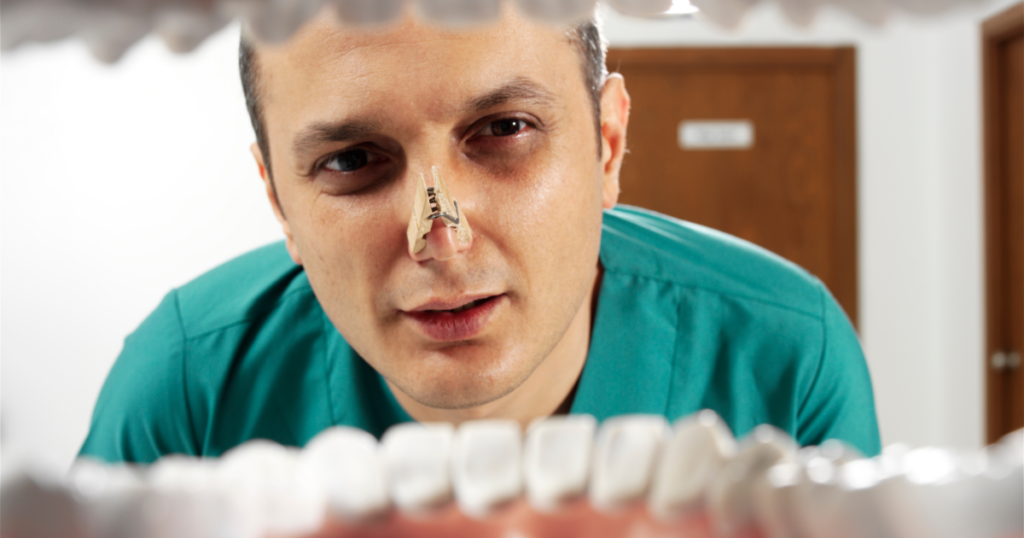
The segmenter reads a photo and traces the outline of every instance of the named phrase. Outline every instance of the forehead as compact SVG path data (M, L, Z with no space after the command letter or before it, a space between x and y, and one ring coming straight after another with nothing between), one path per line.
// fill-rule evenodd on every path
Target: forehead
M460 103L509 80L529 78L556 94L577 92L585 98L580 55L564 26L554 26L522 19L514 14L506 12L498 23L478 28L454 30L434 27L408 17L391 28L366 31L342 26L331 13L325 12L305 26L289 43L280 47L258 46L262 103L267 121L293 124L311 114L340 116L354 113L386 115L413 112L440 121L457 112Z

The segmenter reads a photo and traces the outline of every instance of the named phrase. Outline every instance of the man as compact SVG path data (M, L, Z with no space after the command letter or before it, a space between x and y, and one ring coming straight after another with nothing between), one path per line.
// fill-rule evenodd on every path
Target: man
M589 413L600 419L624 413L655 413L673 420L707 407L716 410L739 437L761 422L777 425L805 445L838 437L871 456L880 450L869 377L855 334L844 314L819 281L791 264L730 236L642 210L616 207L619 171L626 149L629 100L622 76L606 74L599 32L592 22L570 29L547 26L507 12L496 25L452 32L407 19L392 29L368 31L341 27L329 12L317 17L282 47L242 44L242 77L257 137L252 151L286 241L246 254L173 291L125 344L99 399L82 453L109 460L148 462L170 453L216 456L249 439L264 438L299 447L331 425L356 426L377 435L398 422L509 418L523 423L555 413ZM463 241L438 218L420 251L410 248L406 233L420 178L436 166L473 233Z

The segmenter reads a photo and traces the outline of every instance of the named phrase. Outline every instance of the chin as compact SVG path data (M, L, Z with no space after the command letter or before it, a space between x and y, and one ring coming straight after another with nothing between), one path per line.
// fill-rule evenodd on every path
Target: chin
M493 365L485 371L465 371L461 368L451 368L446 364L440 371L422 372L413 378L408 378L394 384L408 396L422 405L437 409L455 410L472 408L493 402L511 393L529 377L531 370L511 372L505 365Z

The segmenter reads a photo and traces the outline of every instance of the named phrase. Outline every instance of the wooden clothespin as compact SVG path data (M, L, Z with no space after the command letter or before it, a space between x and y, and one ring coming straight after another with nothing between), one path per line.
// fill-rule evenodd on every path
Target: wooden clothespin
M457 239L460 243L469 243L472 239L472 231L466 219L465 215L461 214L457 203L434 165L432 172L435 187L427 187L424 176L420 174L420 183L416 191L411 218L407 232L407 237L411 254L415 254L423 250L427 243L425 236L430 232L434 220L441 219L446 226L455 230Z

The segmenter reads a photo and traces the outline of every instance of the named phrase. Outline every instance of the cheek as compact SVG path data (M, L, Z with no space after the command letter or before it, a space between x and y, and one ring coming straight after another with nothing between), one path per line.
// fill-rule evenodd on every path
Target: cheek
M392 196L385 193L375 197L336 197L320 193L297 205L298 226L293 225L293 234L307 272L321 301L347 309L365 308L365 301L381 284L385 275L390 272L389 263L399 258L398 254L404 251L404 229Z

